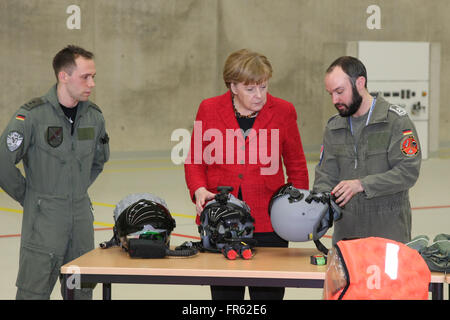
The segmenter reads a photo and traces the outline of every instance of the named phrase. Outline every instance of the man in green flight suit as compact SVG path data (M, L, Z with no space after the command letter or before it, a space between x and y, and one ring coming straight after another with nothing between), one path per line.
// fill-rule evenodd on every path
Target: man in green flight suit
M364 65L356 58L344 56L333 62L327 70L325 78L325 85L339 114L330 118L325 130L320 161L316 167L313 190L317 192L330 192L336 197L336 201L342 208L342 218L334 223L333 244L345 238L358 238L374 236L386 238L406 243L411 240L411 210L409 198L409 190L416 182L420 173L421 157L420 145L415 127L403 108L390 104L379 95L373 96L367 91L367 73Z
M70 45L55 55L53 65L57 82L45 96L33 99L19 108L12 118L0 139L0 187L23 206L23 216L18 277L16 284L18 288L16 299L49 299L51 293L60 273L60 267L94 248L93 212L87 190L103 169L104 163L109 159L109 139L105 129L105 122L100 108L88 100L95 85L94 80L96 71L92 53L76 46ZM75 299L92 299L92 287L75 289ZM25 173L25 178L16 166L22 160Z

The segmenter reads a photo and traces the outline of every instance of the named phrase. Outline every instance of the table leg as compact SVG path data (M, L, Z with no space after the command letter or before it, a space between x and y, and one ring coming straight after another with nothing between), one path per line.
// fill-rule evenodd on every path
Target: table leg
M432 300L443 300L443 283L431 283L430 286L431 287L430 290L432 294Z
M65 300L74 300L74 289L69 287L67 284L71 275L72 274L64 274L63 277L61 284L62 288L63 298Z
M111 283L103 283L103 300L111 300Z

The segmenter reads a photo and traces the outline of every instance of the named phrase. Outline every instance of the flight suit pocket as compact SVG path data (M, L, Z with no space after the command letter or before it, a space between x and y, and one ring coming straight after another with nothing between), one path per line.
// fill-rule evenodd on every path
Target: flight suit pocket
M63 255L65 250L65 246L67 242L69 231L68 226L70 222L70 218L67 214L69 210L66 198L50 196L39 195L37 201L37 209L34 213L33 223L30 238L31 243L41 248Z
M40 134L36 136L36 144L41 150L55 158L61 159L60 153L67 150L67 139L68 134L65 129L57 124L51 124L46 123L44 124L38 124L38 131Z
M91 183L92 164L96 154L96 128L92 126L78 127L76 131L75 147L76 153L76 157L78 164L80 173L79 178L80 183L76 183L77 188L75 192L83 192L88 188Z
M354 174L354 170L356 163L355 147L353 145L345 144L337 144L332 146L332 154L334 154L341 174L337 178L343 181L344 177L348 179L348 178Z
M341 144L337 144L333 146L332 145L333 151L333 153L338 157L350 158L353 159L354 157L354 147L353 145Z
M57 258L55 254L47 252L44 250L25 243L21 248L20 255L20 260L18 276L16 284L18 288L30 292L41 295L50 295L52 289L57 279L59 271L57 267Z
M378 153L381 151L386 151L389 145L390 133L391 132L372 132L374 133L369 133L368 138L368 144L367 142L368 148L368 154L374 153Z
M93 154L95 145L94 141L95 137L95 128L93 127L84 127L82 128L78 128L77 131L77 146L78 152L82 158L90 154Z
M368 139L366 156L367 164L367 170L368 174L375 174L384 172L390 169L388 158L388 154L389 140L390 136L389 132L377 132L368 134Z

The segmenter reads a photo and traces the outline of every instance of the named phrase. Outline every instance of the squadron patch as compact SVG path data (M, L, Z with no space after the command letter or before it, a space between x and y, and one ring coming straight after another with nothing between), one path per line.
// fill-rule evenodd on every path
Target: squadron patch
M12 131L7 135L6 140L7 146L9 151L13 152L17 150L21 145L23 141L23 135L20 133L16 131Z
M48 127L47 132L47 140L48 144L54 148L58 147L63 141L63 128L61 127Z
M419 151L419 146L415 138L412 134L408 134L410 135L405 135L401 141L401 150L403 154L404 155L408 157L413 157L417 155Z

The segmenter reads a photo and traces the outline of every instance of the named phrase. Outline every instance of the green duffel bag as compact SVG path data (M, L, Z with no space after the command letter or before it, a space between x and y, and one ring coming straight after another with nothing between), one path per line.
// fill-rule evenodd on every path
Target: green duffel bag
M442 272L446 273L450 271L450 234L439 234L433 239L433 243L429 246L429 238L425 235L421 235L414 238L408 243L406 245L418 251L421 255L429 267L430 271Z

